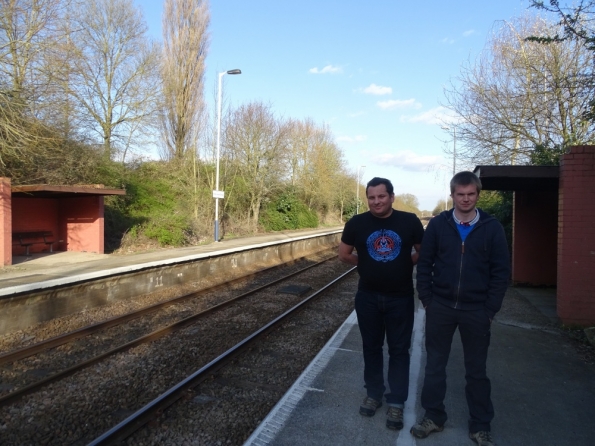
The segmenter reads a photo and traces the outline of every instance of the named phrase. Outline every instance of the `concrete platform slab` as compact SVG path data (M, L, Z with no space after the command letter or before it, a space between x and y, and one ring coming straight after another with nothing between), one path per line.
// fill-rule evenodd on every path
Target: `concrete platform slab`
M444 430L420 441L409 434L409 427L424 414L419 402L425 365L425 350L422 343L426 312L417 304L411 355L410 395L405 408L405 428L399 432L385 428L385 405L371 418L361 417L358 412L359 404L365 395L360 335L354 314L349 318L301 377L244 445L304 446L327 445L380 444L402 446L450 446L475 444L468 437L467 423L468 411L464 393L465 379L462 348L459 337L455 335L448 367L448 388L445 402L449 416ZM591 413L595 399L595 366L584 362L568 339L554 330L539 309L530 305L521 290L513 289L508 293L504 304L519 311L506 310L501 322L496 318L493 325L488 367L488 374L492 383L492 397L496 413L492 426L495 442L500 446L544 446L590 446L595 438L595 425L592 421ZM541 326L535 324L541 319L547 321ZM527 315L530 310L540 314Z

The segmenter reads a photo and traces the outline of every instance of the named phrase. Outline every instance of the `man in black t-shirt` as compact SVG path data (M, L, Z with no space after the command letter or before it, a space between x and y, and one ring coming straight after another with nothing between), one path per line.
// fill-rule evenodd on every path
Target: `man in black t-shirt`
M390 392L385 395L388 406L386 426L392 429L402 429L404 404L408 397L409 377L409 354L414 316L414 292L412 276L413 267L417 260L424 232L421 222L415 214L393 210L394 192L392 183L387 179L375 177L367 184L366 193L369 211L355 216L346 223L337 255L341 261L356 266L360 277L355 300L355 307L362 339L364 360L364 378L367 395L360 407L360 414L372 417L381 405L385 389L383 370L383 344L386 335L389 355L388 382Z

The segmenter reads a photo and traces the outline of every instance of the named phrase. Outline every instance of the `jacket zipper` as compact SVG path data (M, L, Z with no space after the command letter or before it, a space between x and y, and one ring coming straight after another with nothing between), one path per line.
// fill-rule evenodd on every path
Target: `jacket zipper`
M457 308L460 294L462 276L463 258L465 249L465 243L466 242L462 241L461 250L461 257L460 264L459 277L457 291L455 304L454 308L456 309Z

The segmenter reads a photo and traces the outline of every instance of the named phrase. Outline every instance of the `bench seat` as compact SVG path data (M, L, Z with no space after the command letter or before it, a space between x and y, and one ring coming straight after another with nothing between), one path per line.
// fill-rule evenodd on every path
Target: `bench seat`
M29 250L30 246L38 244L44 244L50 247L50 252L53 252L53 244L56 242L51 231L44 231L32 231L14 232L12 235L13 243L14 243L26 248L26 255L29 256L30 254Z

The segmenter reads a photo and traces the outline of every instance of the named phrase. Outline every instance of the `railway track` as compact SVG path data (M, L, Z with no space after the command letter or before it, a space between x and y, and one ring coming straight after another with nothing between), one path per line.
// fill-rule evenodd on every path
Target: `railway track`
M278 279L272 284L240 293L235 301L226 299L197 316L187 316L176 322L176 333L170 324L137 340L127 342L114 349L85 361L83 369L63 369L57 379L54 374L41 380L41 387L20 387L20 393L10 392L1 399L0 415L6 415L7 422L0 425L0 435L13 440L4 444L84 444L111 426L116 424L156 398L167 388L180 382L202 363L204 368L255 330L286 311L299 300L299 296L276 293L282 281L293 280L317 288L331 275L336 276L338 270L347 268L334 261L319 262L310 271L302 270L288 278ZM39 361L23 352L18 352L24 358L15 361ZM80 332L72 335L76 343L85 344ZM53 350L68 349L68 344L53 346ZM133 317L126 315L122 319L127 325ZM351 298L346 298L348 309L352 308ZM22 429L23 423L30 425L32 429ZM61 419L57 423L51 412ZM194 323L200 316L201 324ZM51 339L46 345L57 342ZM168 308L180 304L170 304Z

